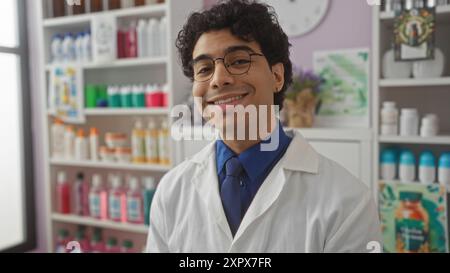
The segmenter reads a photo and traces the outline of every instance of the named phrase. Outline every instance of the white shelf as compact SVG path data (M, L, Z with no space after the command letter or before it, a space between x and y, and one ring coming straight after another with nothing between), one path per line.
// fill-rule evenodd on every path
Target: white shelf
M84 110L84 114L90 116L112 116L125 115L123 116L130 115L166 115L170 113L169 109L167 108L122 108L124 109L118 108L89 108Z
M441 78L417 79L380 79L379 84L380 87L388 87L419 86L444 86L449 85L450 87L450 77L443 77Z
M99 168L112 169L134 171L146 171L161 172L165 172L169 171L172 167L170 166L154 164L144 164L122 163L113 163L105 162L97 161L99 162L93 161L79 161L75 160L55 159L51 159L50 162L52 165L61 166L83 167L86 168Z
M147 234L148 230L148 226L139 224L135 224L116 222L108 220L100 220L88 217L73 215L67 215L63 214L53 213L52 216L52 220L59 222L65 223L82 225L89 226L99 227L107 229L112 229L116 230L136 233Z
M80 66L85 70L101 69L122 68L129 67L146 66L159 65L163 65L167 64L168 59L165 57L155 57L151 58L139 58L119 59L109 63L105 63L97 64L93 63L81 64L73 63L65 64L61 64L61 66L67 65ZM53 67L59 65L47 64L45 68L49 71Z
M166 13L167 5L165 4L156 4L143 7L143 6L124 9L107 11L85 14L52 18L44 19L43 26L47 28L51 28L67 26L88 25L90 21L94 16L105 15L112 16L118 18L124 19L129 18L133 18L145 15L146 16L161 16Z
M425 137L415 136L411 137L399 136L380 136L378 140L382 143L391 143L412 144L424 144L445 145L450 145L450 135L440 135L442 136L429 137Z
M449 23L450 21L450 5L445 5L447 6L438 6L436 9L437 19L437 23ZM391 12L381 12L379 17L382 22L388 22L392 21L395 17L395 15L394 11L389 11Z

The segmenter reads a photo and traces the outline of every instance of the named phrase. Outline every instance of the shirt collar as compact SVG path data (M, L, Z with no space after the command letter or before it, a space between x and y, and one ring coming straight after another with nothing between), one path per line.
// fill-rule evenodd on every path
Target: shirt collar
M287 136L282 127L280 122L278 122L276 129L264 140L255 145L252 146L240 154L238 158L251 181L255 180L264 173L267 168L280 156L280 153L284 153L290 142L291 138ZM218 173L221 173L228 159L236 155L222 140L217 140L216 145L216 161ZM261 144L270 142L275 133L278 133L279 137L279 146L276 150L270 151L262 151Z

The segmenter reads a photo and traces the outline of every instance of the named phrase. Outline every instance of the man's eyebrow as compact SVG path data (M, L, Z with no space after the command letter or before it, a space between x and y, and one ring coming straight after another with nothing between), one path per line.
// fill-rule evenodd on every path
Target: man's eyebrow
M255 51L251 48L249 46L243 45L237 45L235 46L231 46L225 49L224 51L224 55L228 54L228 53L241 50L248 51L252 53L255 53ZM199 61L204 59L208 59L212 58L210 55L206 54L202 54L193 59L191 63L194 64Z

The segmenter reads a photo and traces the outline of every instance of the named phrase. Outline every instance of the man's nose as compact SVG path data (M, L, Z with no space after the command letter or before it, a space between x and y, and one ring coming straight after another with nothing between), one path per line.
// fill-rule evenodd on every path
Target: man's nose
M215 66L215 70L212 78L210 82L210 84L211 88L216 89L220 88L224 86L232 84L234 81L234 77L227 70L223 61L221 60L216 60Z

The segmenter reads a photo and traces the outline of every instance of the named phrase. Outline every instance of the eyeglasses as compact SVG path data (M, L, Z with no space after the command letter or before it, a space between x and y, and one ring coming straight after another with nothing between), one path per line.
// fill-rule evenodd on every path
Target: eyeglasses
M209 81L213 77L215 70L215 64L217 60L222 60L226 69L230 75L241 75L247 73L250 69L252 61L252 56L264 56L263 54L250 52L245 50L237 50L226 53L223 58L218 58L214 59L209 57L204 57L194 62L192 66L194 75L194 80L198 82L204 82Z

